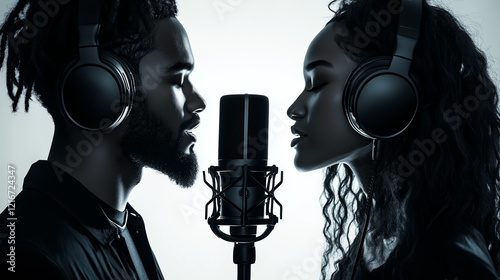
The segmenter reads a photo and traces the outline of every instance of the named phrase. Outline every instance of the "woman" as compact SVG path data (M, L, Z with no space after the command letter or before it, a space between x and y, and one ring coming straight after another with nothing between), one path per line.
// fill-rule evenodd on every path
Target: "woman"
M325 202L323 212L326 222L323 230L328 244L323 256L322 279L499 279L500 265L500 123L497 90L489 76L487 61L462 25L447 11L423 1L420 15L416 20L415 1L341 0L334 17L315 38L310 45L304 61L305 89L287 111L295 122L291 132L298 136L291 142L296 151L295 164L299 170L306 171L327 167L324 183ZM360 66L381 56L388 62L399 60L399 53L413 54L409 77L404 79L415 96L410 92L403 102L388 105L383 102L366 116L356 111L362 109L355 90ZM419 20L420 31L400 32L399 22L407 23ZM408 52L408 39L397 40L396 33L417 40L414 52ZM363 118L368 122L381 118L375 128L356 123ZM394 118L388 111L395 110L402 118Z

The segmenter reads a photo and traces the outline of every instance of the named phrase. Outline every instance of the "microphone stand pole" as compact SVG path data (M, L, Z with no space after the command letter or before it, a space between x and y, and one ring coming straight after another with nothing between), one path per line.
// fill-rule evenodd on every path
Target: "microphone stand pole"
M233 252L233 263L238 265L237 266L238 271L237 276L237 280L250 280L251 270L251 264L254 264L256 260L256 253L254 243L253 241L249 242L235 242ZM255 236L256 232L256 226L247 226L245 227L231 227L230 230L232 236Z
M256 256L254 242L248 243L235 243L233 254L233 261L237 266L238 270L238 274L237 280L250 280L251 270L251 264L254 264L256 259L255 256Z

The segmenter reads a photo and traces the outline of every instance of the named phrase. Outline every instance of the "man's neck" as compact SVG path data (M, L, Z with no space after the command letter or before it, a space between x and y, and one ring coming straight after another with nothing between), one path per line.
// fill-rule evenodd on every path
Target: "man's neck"
M110 135L106 135L101 132L79 133L73 133L71 138L65 133L60 133L56 130L48 157L48 161L57 163L63 170L67 172L81 183L91 192L107 204L116 209L121 211L125 209L129 195L135 185L139 183L142 172L142 168L123 155L119 142Z

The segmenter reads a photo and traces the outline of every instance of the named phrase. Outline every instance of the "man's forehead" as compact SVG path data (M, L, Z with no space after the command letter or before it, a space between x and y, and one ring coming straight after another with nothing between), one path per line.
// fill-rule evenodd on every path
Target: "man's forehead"
M170 17L172 18L167 18L160 21L156 29L156 40L154 48L162 52L169 57L178 59L183 62L192 62L192 53L190 43L186 32L184 28L180 22L174 17Z

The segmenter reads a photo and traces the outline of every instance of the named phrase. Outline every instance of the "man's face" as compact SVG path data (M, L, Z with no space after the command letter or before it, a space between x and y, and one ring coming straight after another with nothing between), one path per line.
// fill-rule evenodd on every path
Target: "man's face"
M194 66L194 61L187 35L183 27L176 18L168 18L160 21L156 29L156 41L153 49L139 61L139 72L141 81L134 105L128 120L129 126L124 138L123 147L126 154L140 166L150 167L167 175L179 185L189 187L194 183L198 170L197 159L193 149L196 139L191 130L197 126L199 122L198 113L204 110L205 103L190 81L189 76Z

